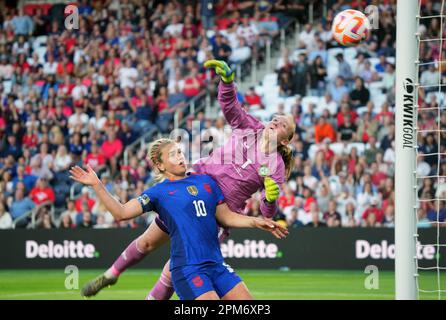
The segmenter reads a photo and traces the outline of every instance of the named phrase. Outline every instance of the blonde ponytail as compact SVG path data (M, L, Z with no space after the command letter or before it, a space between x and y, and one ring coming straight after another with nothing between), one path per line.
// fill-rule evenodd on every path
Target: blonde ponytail
M278 151L282 158L284 162L285 166L285 174L286 180L288 179L290 175L293 168L294 163L292 153L292 149L289 147L285 145L281 145L278 149Z
M285 165L285 175L286 179L288 179L290 175L293 168L294 164L292 153L292 149L287 145L282 145L278 147L278 151L282 157L283 160ZM291 142L294 136L296 125L294 118L291 114L287 114L286 117L290 125L290 134L288 138L289 141Z
M164 180L165 178L164 174L158 168L157 164L162 163L161 154L162 156L162 150L167 146L176 142L172 140L166 138L162 138L156 140L150 144L148 153L148 157L150 160L153 166L153 170L155 174L154 178L156 182L160 182Z

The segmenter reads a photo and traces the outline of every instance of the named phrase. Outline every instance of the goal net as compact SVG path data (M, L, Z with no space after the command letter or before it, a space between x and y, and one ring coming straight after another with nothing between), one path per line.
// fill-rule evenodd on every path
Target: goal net
M445 27L445 0L430 1L420 0L399 0L397 8L397 58L396 81L396 129L399 134L396 138L396 221L395 225L396 259L395 265L396 277L396 299L445 299L446 288L442 288L442 278L446 284L445 274L446 264L444 259L446 251L446 242L444 238L446 223L446 42L444 37Z
M416 175L417 181L416 206L417 212L416 216L417 240L416 278L417 298L436 298L440 299L445 298L446 290L441 287L442 271L446 269L446 265L442 265L442 256L445 252L446 243L443 238L446 225L446 108L446 76L445 71L446 43L444 38L445 24L445 0L437 1L427 1L419 0L417 11L417 31L416 35L418 58L416 62L416 72L418 89L416 93L416 125L417 130L416 139ZM436 232L431 232L429 237L423 234L424 228L434 228ZM436 272L435 281L426 281L428 275ZM427 255L430 259L423 259Z

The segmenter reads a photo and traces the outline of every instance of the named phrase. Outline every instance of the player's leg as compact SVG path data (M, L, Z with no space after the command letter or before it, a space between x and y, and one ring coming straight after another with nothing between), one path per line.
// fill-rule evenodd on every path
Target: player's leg
M244 282L240 282L222 297L222 300L253 300L253 298Z
M110 268L106 272L106 276L110 278L117 277L128 268L138 263L149 253L168 241L169 237L166 229L160 220L157 217L155 220L143 234L132 242L122 253Z
M196 298L194 299L197 300L221 300L216 292L217 291L210 291L203 294Z
M169 269L170 259L164 267L161 275L157 282L149 293L146 297L146 300L169 300L172 296L174 294L174 290L171 278L170 267ZM220 228L219 231L219 241L222 242L228 237L229 233L228 229ZM161 221L159 221L160 226L163 226Z
M217 293L223 300L252 300L253 298L249 292L246 286L243 282L241 278L237 275L231 267L225 263L222 263L215 266L213 275L212 276L213 283Z
M174 290L172 281L171 277L170 266L170 260L168 260L165 265L161 274L158 280L154 286L146 297L146 300L169 300L172 296L175 290Z
M168 241L169 238L167 233L160 228L158 223L153 222L145 232L131 243L122 253L109 269L105 273L90 281L81 289L81 294L87 297L95 295L103 288L112 285L116 283L120 274L143 259L146 255Z

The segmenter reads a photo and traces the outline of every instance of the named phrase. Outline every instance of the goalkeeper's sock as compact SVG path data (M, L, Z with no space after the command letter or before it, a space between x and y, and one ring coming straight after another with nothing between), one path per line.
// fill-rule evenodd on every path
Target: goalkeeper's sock
M164 268L162 273L160 277L157 282L148 295L147 294L146 300L169 300L172 296L174 294L174 290L169 269L169 265L167 264ZM167 265L167 269L166 271L166 267Z
M121 273L125 271L128 268L134 265L143 259L147 255L143 251L138 248L137 243L138 238L131 243L129 245L121 254L118 258L109 269L105 273L106 278L115 278L119 277Z

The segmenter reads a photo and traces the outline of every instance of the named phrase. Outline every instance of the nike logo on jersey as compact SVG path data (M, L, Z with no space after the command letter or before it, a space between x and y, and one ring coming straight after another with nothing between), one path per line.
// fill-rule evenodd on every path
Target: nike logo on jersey
M174 195L178 190L173 190L175 191L169 191L168 194L170 195Z

